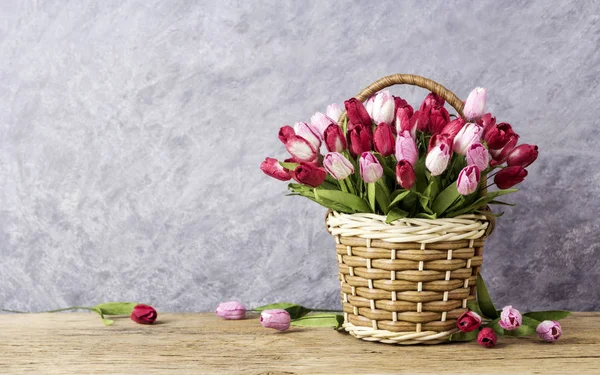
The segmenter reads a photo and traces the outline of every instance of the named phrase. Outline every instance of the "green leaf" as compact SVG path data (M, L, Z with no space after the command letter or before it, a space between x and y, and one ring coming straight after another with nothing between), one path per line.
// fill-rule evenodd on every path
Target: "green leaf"
M384 216L389 212L390 198L389 199L390 194L389 190L386 185L381 178L376 184L376 202L383 212Z
M388 208L392 209L391 208L400 202L412 192L409 190L397 190L393 193L399 192L393 199L389 205Z
M486 326L493 329L496 334L500 336L504 335L505 331L499 324L499 322L500 318L497 318L487 324Z
M431 214L426 213L422 212L420 213L419 213L414 217L419 218L430 219L432 220L437 219L437 215L435 213Z
M494 204L510 206L516 206L516 204L509 203L501 201L495 200L493 200L488 203L489 204Z
M460 332L453 334L449 337L449 340L455 342L460 342L471 341L477 338L477 336L479 332L479 330L473 330L475 331L467 332Z
M487 288L483 279L479 273L478 275L476 284L477 298L478 304L480 309L484 316L490 319L494 319L498 318L498 314L492 302L488 292Z
M107 302L109 303L104 303L94 306L95 309L99 309L104 315L130 315L135 306L139 303L133 302Z
M315 194L315 198L322 198L338 203L342 205L350 208L356 212L372 212L367 202L362 199L354 194L346 193L341 191L320 189L319 187L314 190Z
M519 189L506 189L504 190L499 190L487 193L486 195L478 199L472 204L468 206L458 210L451 212L446 216L452 217L464 214L467 214L484 207L490 202L494 200L498 197L504 195L516 192Z
M572 314L568 311L562 310L554 310L550 311L537 311L525 313L524 316L534 319L538 321L551 320L558 320L563 319Z
M476 300L471 300L467 302L467 308L472 311L476 313L481 316L483 316L483 314L479 308L479 307Z
M335 328L334 329L338 330L342 329L342 327L344 323L344 315L338 314L337 313L336 318L337 324Z
M331 327L337 329L340 325L338 316L340 315L332 313L322 313L320 314L311 314L291 321L291 326L310 327ZM342 317L342 323L343 321L343 315Z
M425 156L419 158L415 165L416 185L415 187L418 192L422 192L426 189L427 185L427 179L425 171Z
M105 326L109 326L113 324L114 322L114 321L110 319L106 319L104 318L102 319Z
M389 224L396 220L404 218L408 216L408 212L405 211L399 208L392 208L387 215L386 219L386 223Z
M297 319L302 317L310 312L311 310L300 305L295 304L287 302L283 302L279 303L275 303L261 306L252 309L259 312L264 310L277 309L282 309L287 311L290 315L290 319Z
M462 195L457 191L456 182L454 182L446 188L438 195L433 203L432 208L433 212L440 216Z
M506 335L511 336L515 336L519 337L524 336L528 336L536 333L536 327L523 324L521 326L514 330L504 330L505 334Z
M286 162L279 161L279 164L284 168L290 170L295 170L295 169L299 164L300 163Z
M376 188L375 183L368 183L367 186L367 193L369 204L371 208L372 212L376 212L375 206L376 198Z

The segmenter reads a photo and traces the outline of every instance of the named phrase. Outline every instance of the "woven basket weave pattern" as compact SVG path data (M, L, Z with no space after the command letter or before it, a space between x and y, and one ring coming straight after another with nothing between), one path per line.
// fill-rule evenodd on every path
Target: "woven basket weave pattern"
M345 320L344 328L353 335L364 340L401 344L440 343L456 332L456 320L466 309L467 301L474 298L476 276L482 263L482 254L485 236L489 224L485 217L480 215L464 215L456 218L431 220L421 219L402 219L390 224L385 224L385 216L370 214L345 214L333 212L327 218L328 231L335 237L341 287L341 295Z

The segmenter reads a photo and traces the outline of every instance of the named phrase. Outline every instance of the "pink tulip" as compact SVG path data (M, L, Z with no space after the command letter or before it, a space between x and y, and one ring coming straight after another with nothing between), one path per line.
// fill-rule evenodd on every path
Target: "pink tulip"
M281 331L287 330L290 326L291 319L289 314L286 310L280 309L274 309L270 310L263 310L261 313L260 321L262 325L266 328L272 328Z
M367 183L374 183L382 177L383 173L383 168L376 157L370 152L363 152L359 160L360 172L362 179Z
M323 168L311 163L307 163L301 162L291 174L294 179L295 180L304 185L307 185L311 187L316 187L322 184L327 176L327 172Z
M494 178L494 182L499 189L506 189L510 188L524 180L528 173L523 167L517 166L511 166L502 169L496 174Z
M460 331L465 332L470 332L478 328L481 324L482 320L480 316L476 313L470 310L468 310L460 316L457 320L457 327Z
M317 134L322 140L325 131L329 125L338 124L334 120L320 112L316 112L311 118L310 126L315 134Z
M302 137L297 135L293 135L288 137L286 145L286 148L288 151L296 160L306 162L311 162L315 160L318 155L317 150L311 144L311 143Z
M409 189L413 186L416 181L416 177L415 172L412 165L406 160L401 160L397 163L396 170L396 178L398 183L401 187L405 189Z
M362 154L363 152L370 151L372 146L373 136L371 129L361 124L357 124L349 133L349 137L350 143L349 147L351 154L355 157Z
M493 347L496 345L497 340L497 336L493 330L494 329L488 328L490 327L485 327L479 332L477 338L477 342L481 345L488 348Z
M415 166L418 158L418 152L416 144L414 139L413 139L408 131L404 131L403 133L400 133L396 139L395 151L395 155L397 160L407 160L411 165Z
M342 180L346 178L354 172L354 168L351 162L347 159L341 154L337 152L331 152L326 154L323 161L323 165L326 171L333 177L337 180Z
M554 321L546 320L537 325L536 331L539 337L545 341L549 342L553 342L559 339L562 334L562 329L558 321Z
M411 120L414 116L412 107L408 105L398 108L396 114L395 125L396 133L399 134L403 133L405 131L409 131L410 135L414 140L416 137L417 123L415 116L415 120Z
M261 164L260 169L267 175L282 181L290 180L291 176L289 171L281 166L277 160L273 158L267 157Z
M447 145L449 149L452 149L453 144L453 140L449 135L445 134L434 134L430 139L430 141L428 147L428 152L432 150L435 147L442 143Z
M374 97L371 110L369 113L371 117L376 124L386 123L384 124L392 125L395 115L395 102L393 97L388 90L384 90L377 93Z
M459 117L447 123L445 127L442 129L441 133L444 134L448 136L453 140L460 131L464 126L465 124L465 120Z
M474 165L469 165L461 170L458 176L457 181L457 189L460 194L465 196L470 194L474 192L477 188L480 180L480 172L478 167Z
M328 117L336 122L338 121L343 111L341 107L336 103L334 103L327 106L326 113L327 117Z
M458 133L454 139L453 147L454 151L462 155L466 155L468 148L474 143L480 141L482 128L478 125L473 123L467 123Z
M346 140L343 133L342 129L338 125L332 124L325 131L324 135L324 139L326 146L327 150L331 152L341 152L347 149L347 145Z
M537 159L538 155L538 146L536 145L522 144L512 149L506 160L508 166L517 166L526 167L530 165Z
M236 301L231 301L227 302L220 303L216 309L216 315L222 318L230 320L237 320L245 318L246 309L244 305Z
M522 323L522 316L518 310L509 305L504 307L500 315L499 325L504 329L509 331L517 329Z
M315 150L319 150L321 143L321 138L307 123L303 122L297 122L294 127L295 134L305 139L312 145Z
M348 131L350 131L356 126L360 124L366 127L372 127L372 122L371 117L361 102L355 98L352 98L344 102L348 117Z
M477 166L480 171L484 171L488 166L490 157L487 149L480 143L473 143L467 150L466 157L467 165L473 165Z
M490 128L487 132L484 139L489 149L498 150L502 149L514 138L518 139L519 137L513 130L509 123L500 123Z
M496 125L496 118L492 117L491 113L485 113L478 121L477 119L477 124L483 127L483 134L482 138L486 139L485 138L485 137L488 131Z
M443 173L446 169L448 165L449 161L451 157L451 152L450 148L445 143L441 143L433 148L427 155L425 160L425 164L427 168L431 173L432 176L437 176Z
M394 137L393 130L392 126L386 123L382 122L376 128L374 134L374 144L375 150L383 156L388 156L394 153L395 142Z
M290 137L295 135L295 131L294 130L291 126L287 125L284 126L280 128L278 136L281 142L285 145Z
M486 89L478 87L471 91L467 99L463 109L463 114L467 120L475 120L483 116L485 112L486 98Z

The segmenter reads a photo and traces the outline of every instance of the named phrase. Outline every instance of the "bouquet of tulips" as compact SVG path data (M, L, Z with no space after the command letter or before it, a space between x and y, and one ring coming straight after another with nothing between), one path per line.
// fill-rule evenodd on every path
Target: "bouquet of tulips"
M495 117L485 111L486 93L485 88L476 88L469 95L463 109L464 118L449 113L442 98L431 92L416 111L404 99L391 95L387 90L381 91L367 99L364 103L352 97L344 103L347 116L342 116L342 108L336 104L329 105L325 114L318 112L312 116L310 123L298 122L293 127L286 125L279 130L279 137L291 156L283 161L268 157L261 163L261 170L268 175L282 181L293 179L296 183L289 183L290 195L301 195L335 211L347 213L372 213L387 215L387 223L404 217L433 219L474 213L494 215L485 208L491 204L509 204L498 200L499 196L517 191L513 186L523 181L527 174L526 167L535 161L538 155L538 147L530 144L517 145L519 137L508 123L497 123ZM498 188L491 190L493 184Z

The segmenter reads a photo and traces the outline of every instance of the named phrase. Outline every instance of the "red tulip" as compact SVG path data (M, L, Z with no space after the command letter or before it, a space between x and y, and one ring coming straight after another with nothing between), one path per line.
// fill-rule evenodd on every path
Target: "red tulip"
M401 160L397 163L396 170L396 178L398 183L402 188L406 189L410 189L414 185L416 178L415 172L412 165L406 160Z
M310 163L303 162L298 165L294 171L293 175L295 180L302 184L307 185L313 187L317 187L322 184L326 177L326 171L322 168Z
M348 119L348 130L350 131L359 124L369 127L372 125L372 120L362 102L361 102L355 98L352 98L344 102L347 113Z
M385 123L380 123L376 128L374 134L374 144L375 150L383 156L388 156L394 153L395 143L392 126Z
M536 145L523 144L516 147L512 150L508 156L506 161L508 166L517 166L526 167L530 165L537 159L538 155L538 146Z
M468 310L460 316L457 320L457 328L464 332L470 332L478 328L481 324L482 320L480 316L476 313L470 310Z
M443 108L445 102L444 99L433 93L430 93L425 99L422 103L419 109L419 117L418 122L417 129L424 132L434 133L431 131L432 115L432 111L435 107L436 111L435 119L438 125L440 121L440 117L444 118L444 114L441 108ZM449 114L447 122L449 121Z
M444 127L449 123L450 119L448 111L442 106L432 107L429 117L429 132L432 134L436 134L441 133Z
M479 333L477 337L477 342L481 345L485 347L494 347L497 341L497 337L494 331L490 328L488 327L484 327Z
M447 135L452 139L458 134L465 124L465 120L459 117L447 123L440 133Z
M484 140L487 144L489 149L499 150L503 148L508 143L511 141L511 138L520 138L513 130L509 123L500 123L489 129L485 136Z
M331 124L326 128L324 135L324 139L328 152L341 152L347 149L347 145L346 140L343 133L341 127L335 124Z
M523 167L517 166L512 166L501 169L495 176L494 179L495 184L501 189L508 189L524 180L528 173Z
M291 126L287 125L284 126L280 128L278 136L282 143L286 144L289 138L292 136L296 135L294 130Z
M416 138L416 132L417 124L416 117L414 113L413 109L410 105L406 105L397 109L396 113L395 122L395 128L396 134L400 134L408 130L413 138Z
M495 166L503 163L507 158L514 148L518 141L519 136L515 134L508 135L508 141L505 146L501 149L489 149L490 154L493 159L491 163L490 162L491 166Z
M481 126L482 126L483 130L484 137L490 129L494 127L496 124L496 118L492 117L491 113L485 113L481 118L477 120L477 124Z
M137 304L134 308L131 314L130 318L137 323L142 324L151 324L155 321L157 317L157 313L155 309L151 306L142 304Z
M361 124L357 124L349 133L350 149L351 154L355 157L362 154L364 152L371 150L373 137L370 127L365 126Z
M260 169L267 175L274 178L279 180L284 181L290 180L291 177L289 171L281 166L278 161L278 160L273 158L267 157L261 164Z

